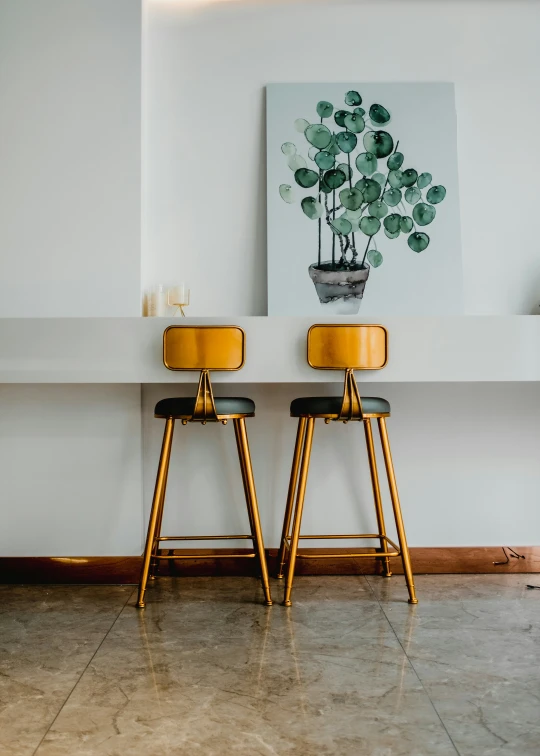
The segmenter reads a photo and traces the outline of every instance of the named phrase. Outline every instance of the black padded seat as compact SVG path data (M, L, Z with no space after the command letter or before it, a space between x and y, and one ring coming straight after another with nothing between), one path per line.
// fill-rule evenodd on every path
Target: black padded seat
M334 415L339 416L341 409L343 400L343 396L335 396L331 397L308 397L298 398L292 401L290 408L290 412L291 416L296 417L310 415ZM390 406L389 402L382 398L361 396L363 413L369 415L390 414Z
M161 400L155 405L155 416L160 417L177 417L192 416L195 406L196 397L181 397L179 398L169 398ZM255 404L251 399L239 397L214 397L217 415L241 415L248 416L255 414Z

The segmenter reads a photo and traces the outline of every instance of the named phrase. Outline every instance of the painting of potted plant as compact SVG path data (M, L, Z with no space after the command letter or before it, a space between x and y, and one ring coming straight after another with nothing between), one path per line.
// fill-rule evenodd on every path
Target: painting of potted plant
M407 254L423 254L430 245L430 228L436 219L447 193L446 186L437 182L425 166L409 165L404 148L392 133L392 108L377 102L365 102L360 91L350 89L344 93L344 105L337 107L331 102L322 99L315 104L313 119L296 118L294 127L302 141L301 145L287 140L281 146L281 152L294 179L289 183L285 181L275 188L284 203L297 206L307 222L313 224L312 240L313 256L308 272L321 304L337 314L356 314L359 310L372 268L377 269L384 263L379 239L406 239Z

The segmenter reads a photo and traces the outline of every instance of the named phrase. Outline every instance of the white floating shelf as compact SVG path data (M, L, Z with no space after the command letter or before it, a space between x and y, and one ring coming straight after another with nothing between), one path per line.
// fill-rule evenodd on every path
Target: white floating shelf
M360 381L379 382L493 382L540 381L540 316L461 316L445 317L336 318L330 321L315 318L263 317L191 318L181 319L153 318L39 318L0 319L0 383L184 383L196 381L196 374L169 372L162 364L162 331L170 324L234 324L244 328L247 338L247 357L245 367L237 373L214 373L214 382L243 383L300 383L339 381L342 375L311 369L306 362L306 333L311 324L318 322L345 322L382 323L389 330L389 363L385 369L357 374Z

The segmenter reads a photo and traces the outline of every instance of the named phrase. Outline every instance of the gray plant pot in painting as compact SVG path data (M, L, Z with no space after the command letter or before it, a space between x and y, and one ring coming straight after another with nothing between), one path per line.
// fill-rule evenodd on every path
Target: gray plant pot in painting
M309 275L314 284L321 304L325 305L325 311L334 314L354 314L358 313L369 273L369 266L362 267L358 265L354 267L350 266L347 270L336 270L331 261L324 261L320 266L313 264L309 266Z
M438 205L446 197L446 187L432 184L432 174L404 166L405 156L398 149L399 144L387 130L392 114L383 106L376 103L362 107L362 96L357 90L349 90L343 99L348 109L334 110L333 104L324 100L317 103L316 110L319 121L311 122L299 117L294 123L295 129L304 136L309 146L306 160L292 141L282 144L281 150L294 174L295 187L285 183L279 186L279 194L285 203L296 204L298 187L309 192L298 202L305 216L316 223L311 237L317 248L317 260L309 266L309 273L320 301L326 312L337 314L356 314L359 309L371 268L377 268L383 263L383 255L377 247L376 236L382 231L390 241L406 234L409 249L417 254L426 250L431 239L422 229L435 219ZM323 262L323 249L327 250L324 256L332 258Z

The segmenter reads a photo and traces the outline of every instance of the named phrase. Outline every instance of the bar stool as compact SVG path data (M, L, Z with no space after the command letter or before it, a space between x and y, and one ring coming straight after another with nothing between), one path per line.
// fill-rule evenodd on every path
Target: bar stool
M243 367L245 359L245 333L241 328L234 326L170 326L165 330L163 338L163 357L165 366L170 370L181 371L201 371L196 397L163 399L155 406L155 417L166 420L140 580L137 607L145 608L145 595L148 579L154 579L159 561L165 559L198 558L195 556L161 555L158 545L165 541L182 541L248 539L252 541L253 551L246 554L228 554L222 558L245 557L258 557L266 606L270 606L272 602L269 586L268 573L245 422L245 418L255 416L255 403L247 398L214 397L210 377L210 370L235 371ZM251 535L209 536L161 536L161 530L173 434L176 420L181 420L181 424L219 422L225 426L229 419L233 422L250 526Z
M390 416L390 404L382 398L360 396L353 370L377 370L386 366L388 337L386 329L379 325L338 324L334 325L313 325L307 334L307 360L312 368L324 370L345 370L345 376L343 396L298 398L291 402L290 415L299 419L278 560L278 578L283 578L285 564L288 557L287 574L283 605L292 606L291 595L297 558L321 558L317 556L298 554L299 539L378 539L381 546L371 553L328 554L324 557L346 558L359 557L381 559L384 577L391 577L389 557L401 557L410 603L417 604L411 564L393 466L385 418ZM363 423L365 435L378 529L377 534L329 535L300 535L301 524L315 422L316 418L324 418L326 424L335 421L343 422L358 421ZM372 417L377 419L399 543L398 547L386 534L371 422Z

